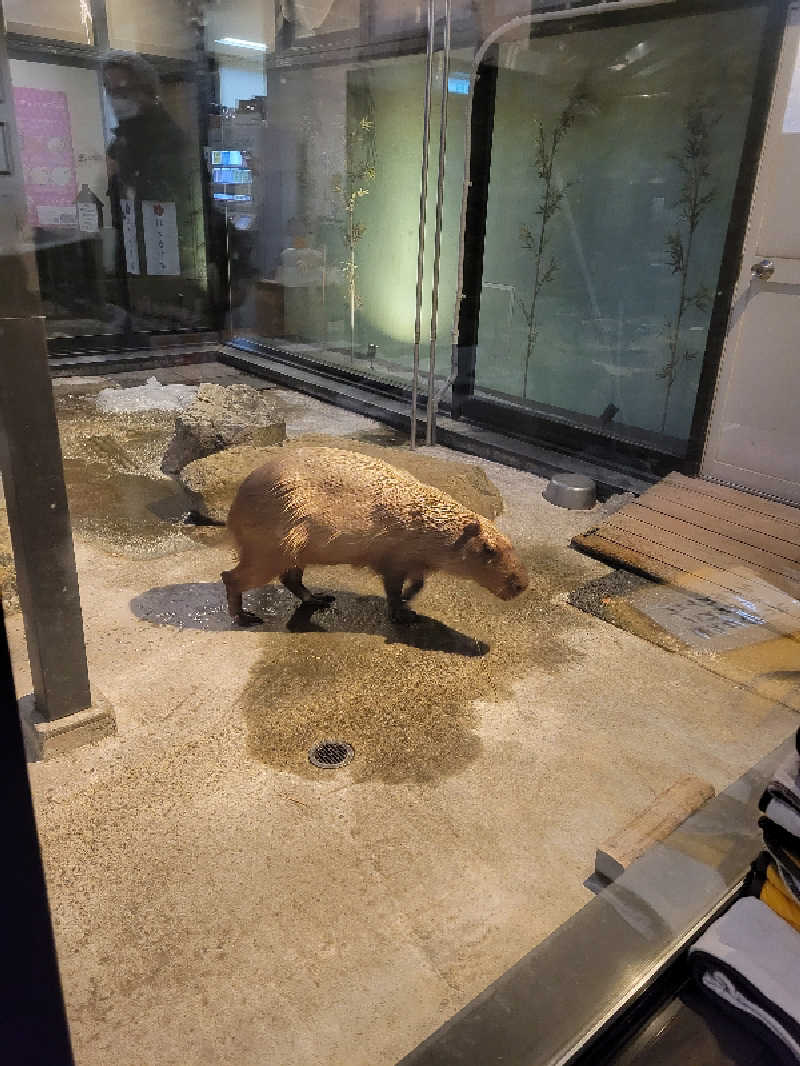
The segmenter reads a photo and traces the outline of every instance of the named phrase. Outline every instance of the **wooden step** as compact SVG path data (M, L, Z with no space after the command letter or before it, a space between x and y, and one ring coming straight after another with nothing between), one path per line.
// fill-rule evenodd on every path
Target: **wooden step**
M714 788L707 782L692 775L687 775L659 795L651 805L637 816L621 830L596 850L595 871L600 877L613 881L650 847L666 838L690 815L715 795Z

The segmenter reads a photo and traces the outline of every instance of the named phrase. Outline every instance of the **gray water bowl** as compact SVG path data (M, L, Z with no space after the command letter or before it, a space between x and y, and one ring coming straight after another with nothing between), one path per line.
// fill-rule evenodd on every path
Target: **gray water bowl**
M569 509L591 509L596 502L596 482L588 476L573 474L560 474L552 477L543 493L544 498L549 502L557 506Z

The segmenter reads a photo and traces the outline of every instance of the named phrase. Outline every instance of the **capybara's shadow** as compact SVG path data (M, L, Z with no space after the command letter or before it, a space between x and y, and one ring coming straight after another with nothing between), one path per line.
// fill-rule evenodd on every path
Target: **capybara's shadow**
M396 625L387 618L386 600L379 596L359 595L346 591L326 589L317 591L334 593L336 600L330 609L301 606L288 590L276 585L245 594L245 607L264 619L262 624L246 629L238 627L228 614L223 583L197 582L155 587L131 599L131 609L137 618L155 625L175 628L224 632L358 632L385 636L386 643L402 643L421 650L438 651L470 657L484 656L490 649L485 642L476 640L434 619L420 614L414 625Z

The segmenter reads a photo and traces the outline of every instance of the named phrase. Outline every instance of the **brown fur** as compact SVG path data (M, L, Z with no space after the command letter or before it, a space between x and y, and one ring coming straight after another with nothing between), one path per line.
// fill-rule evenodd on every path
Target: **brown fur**
M487 519L460 506L453 498L376 458L331 448L309 447L280 452L244 480L231 507L227 523L239 550L239 566L224 573L230 611L241 623L259 621L242 610L241 595L245 590L264 585L279 577L305 604L321 605L331 598L315 597L302 585L302 568L315 564L345 564L372 569L383 578L392 618L410 622L415 616L402 604L418 592L427 574L439 570L474 581L506 600L527 589L528 577L509 540Z

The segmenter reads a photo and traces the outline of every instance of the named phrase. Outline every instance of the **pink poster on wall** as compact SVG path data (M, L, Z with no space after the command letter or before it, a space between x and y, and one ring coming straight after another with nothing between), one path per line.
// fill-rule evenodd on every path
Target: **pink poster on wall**
M18 131L20 142L29 223L34 226L74 226L76 222L76 206L77 186L69 110L66 94L60 91L28 88L14 88L14 97Z

